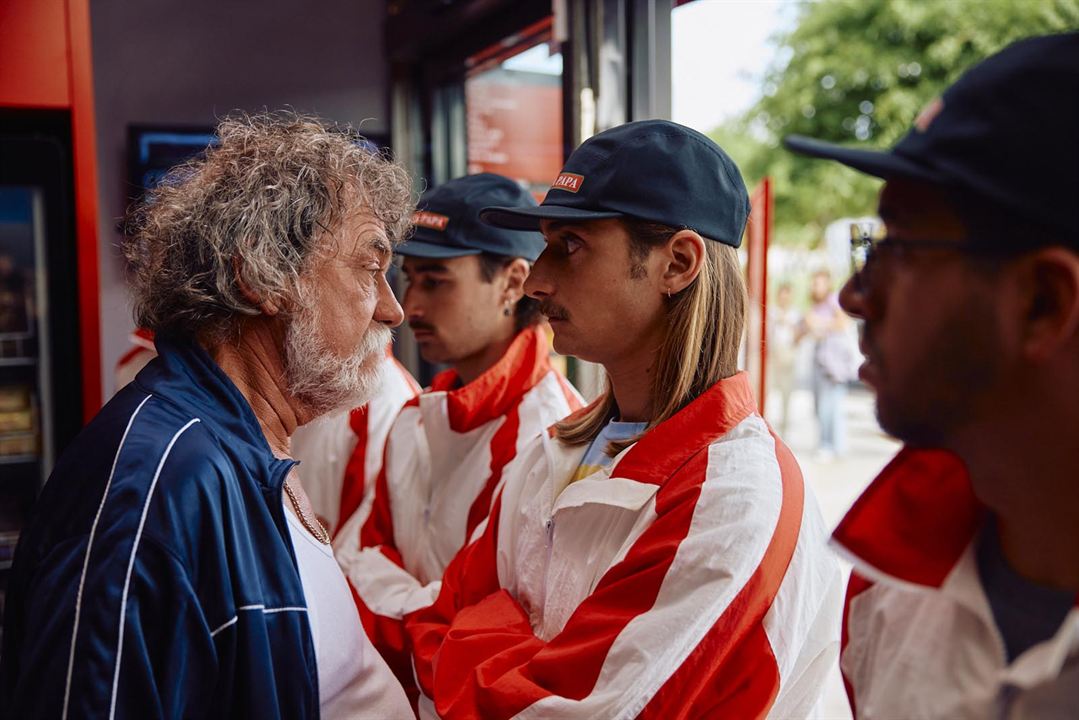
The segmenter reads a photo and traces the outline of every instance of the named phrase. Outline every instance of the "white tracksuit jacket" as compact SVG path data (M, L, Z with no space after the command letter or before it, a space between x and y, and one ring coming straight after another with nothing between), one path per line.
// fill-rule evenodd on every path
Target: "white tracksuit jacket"
M535 436L582 405L578 393L549 363L549 347L545 335L535 327L521 331L502 358L473 382L453 390L458 378L453 370L437 375L430 388L404 407L389 432L370 516L350 518L335 539L335 553L354 589L367 632L409 691L414 687L401 617L430 604L437 595L442 571L487 515L502 478L517 466L521 449Z
M834 542L854 564L845 610L841 668L855 714L859 718L902 718L911 720L1038 719L1079 718L1079 598L1053 638L1035 645L1010 662L980 581L975 554L975 539L985 518L985 509L975 497L965 467L957 457L947 452L904 449L856 502L834 533Z
M739 718L804 718L813 716L823 682L838 653L843 580L836 560L826 547L827 531L794 457L759 416L747 376L743 372L719 383L618 456L611 467L567 485L586 449L541 435L523 453L523 461L507 479L484 530L448 566L436 604L407 618L424 717L435 710L446 718Z
M393 421L403 405L419 393L420 387L410 374L387 350L383 366L383 383L378 393L364 406L321 417L295 431L291 440L291 450L294 458L302 462L297 470L302 484L317 514L326 521L328 531L332 534L350 517L367 517L374 494L374 487L386 438Z

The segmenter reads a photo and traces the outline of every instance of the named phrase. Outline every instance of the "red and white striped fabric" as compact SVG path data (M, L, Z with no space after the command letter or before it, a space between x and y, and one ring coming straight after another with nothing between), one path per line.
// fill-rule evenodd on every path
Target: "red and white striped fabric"
M567 485L585 450L542 435L526 451L516 473L509 475L483 532L449 565L436 604L407 618L417 677L422 689L421 714L453 718L758 718L812 717L825 676L837 657L843 580L837 563L826 547L827 531L793 455L759 417L745 373L722 381L618 456L611 468Z
M548 342L540 330L530 327L519 334L502 358L473 382L453 390L458 378L452 369L435 377L431 388L405 406L390 430L371 514L363 524L354 516L342 529L335 542L335 553L354 589L366 630L404 684L416 697L401 617L431 603L436 597L444 568L488 514L494 494L505 474L516 470L520 450L535 436L582 405L578 393L550 364Z
M153 332L149 330L138 328L129 335L131 346L121 357L117 362L114 372L117 392L131 382L142 368L157 355Z
M366 516L370 508L385 441L389 429L402 406L420 392L420 387L407 370L393 357L391 349L387 348L383 369L383 383L378 393L365 406L325 416L297 429L290 440L293 457L301 462L297 472L317 514L321 517L332 535L350 517Z
M1079 712L1079 597L1054 637L1029 649L1009 664L1006 651L981 584L975 554L975 540L987 512L975 496L966 469L959 458L945 451L905 449L890 463L853 506L834 533L833 542L854 564L844 616L841 670L857 718L1075 718Z

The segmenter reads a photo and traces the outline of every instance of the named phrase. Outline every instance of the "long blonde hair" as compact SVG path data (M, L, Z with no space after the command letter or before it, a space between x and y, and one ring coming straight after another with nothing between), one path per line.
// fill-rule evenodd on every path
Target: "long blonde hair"
M670 418L720 380L737 373L739 347L744 327L747 296L736 249L725 244L706 239L704 260L697 278L689 286L667 300L668 330L656 358L651 391L653 415L644 432ZM587 409L556 425L555 436L570 445L591 442L618 411L609 381L604 394ZM663 245L678 231L667 226L632 219L623 221L629 235L631 255L638 264L630 272L636 276L645 271L642 262L653 248ZM608 443L606 454L613 456L635 442L638 438Z

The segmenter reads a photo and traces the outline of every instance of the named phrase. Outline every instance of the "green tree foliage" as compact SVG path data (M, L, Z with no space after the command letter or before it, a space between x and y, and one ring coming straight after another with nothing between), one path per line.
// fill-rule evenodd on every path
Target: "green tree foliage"
M802 5L794 29L777 39L777 59L765 78L762 98L745 116L719 127L711 134L741 166L751 187L767 174L774 178L778 243L813 246L828 223L838 217L873 214L879 182L833 163L806 159L787 152L780 145L781 137L794 133L842 143L879 148L891 146L907 132L920 110L972 65L1019 38L1079 28L1079 0L824 0Z

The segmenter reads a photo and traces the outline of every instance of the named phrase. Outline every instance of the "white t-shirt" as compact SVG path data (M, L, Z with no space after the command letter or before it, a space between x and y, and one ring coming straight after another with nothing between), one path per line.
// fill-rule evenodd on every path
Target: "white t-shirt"
M404 691L365 633L347 583L332 553L331 547L318 542L303 526L300 520L286 507L286 514L308 608L308 616L316 653L321 715L324 720L351 719L391 720L395 719L410 720L414 717Z

